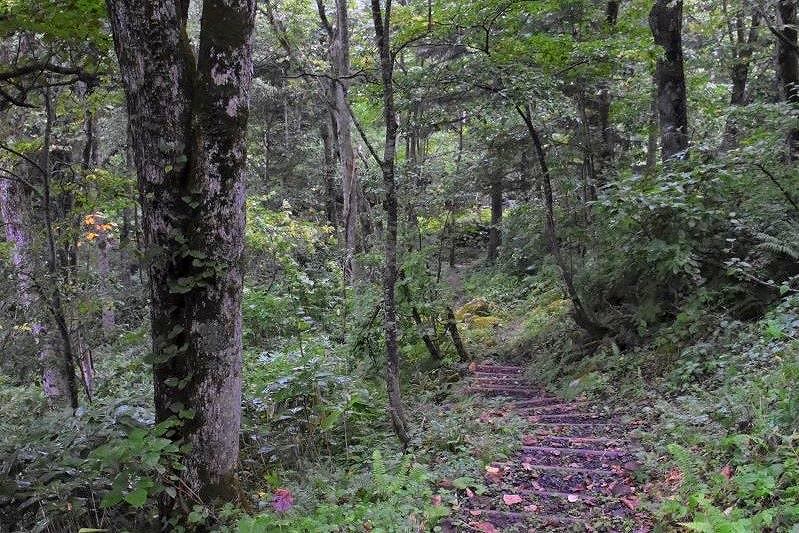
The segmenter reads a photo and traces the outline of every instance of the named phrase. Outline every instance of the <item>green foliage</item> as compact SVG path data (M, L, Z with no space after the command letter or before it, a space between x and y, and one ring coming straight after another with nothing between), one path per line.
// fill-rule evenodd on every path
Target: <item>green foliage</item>
M50 42L68 42L77 44L89 43L109 49L111 40L109 35L105 32L106 6L101 0L74 0L67 2L60 0L0 0L0 36L19 31L26 31L43 35Z
M274 338L293 337L299 339L310 330L323 329L335 320L335 314L341 302L339 290L341 269L334 261L334 241L332 227L298 219L286 202L279 211L267 208L267 199L263 197L250 197L248 201L247 243L250 251L250 263L252 267L251 285L245 288L243 310L245 335L249 344L257 345Z
M342 355L333 351L328 339L315 337L301 347L289 343L283 351L258 354L249 350L245 359L245 398L249 416L246 425L257 435L261 435L270 444L259 453L278 458L285 458L300 454L311 457L336 451L357 451L371 440L375 422L382 416L380 405L384 402L382 389L352 374L351 366ZM262 434L262 428L270 429Z
M394 467L390 469L379 450L375 450L372 455L370 476L362 482L358 488L347 497L335 499L335 494L328 495L328 501L319 503L313 510L294 510L282 515L272 512L255 517L243 518L237 526L240 533L262 533L281 530L292 531L317 531L322 532L359 531L365 528L374 531L394 531L426 529L449 513L449 509L441 505L432 505L431 500L432 492L430 474L423 466L412 462L411 458L407 457Z

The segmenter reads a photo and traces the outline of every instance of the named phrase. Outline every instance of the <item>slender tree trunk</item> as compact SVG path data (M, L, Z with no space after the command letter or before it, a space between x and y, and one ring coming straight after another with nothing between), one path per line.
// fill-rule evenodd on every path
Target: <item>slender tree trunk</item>
M601 338L609 331L595 319L591 310L584 305L575 285L571 266L563 255L557 234L555 221L554 202L550 172L539 134L532 121L532 116L529 109L525 110L517 106L516 110L524 121L533 144L539 163L541 171L541 187L545 208L545 220L544 235L551 253L560 270L568 295L572 302L574 321L592 337Z
M66 382L70 405L75 410L78 406L78 390L72 339L67 322L61 294L61 280L59 274L59 266L53 225L51 191L52 165L51 166L52 129L55 118L52 102L51 90L47 87L45 95L46 122L41 166L42 172L42 199L46 238L46 255L47 275L48 279L45 287L40 287L40 294L47 305L51 314L60 338L60 352L63 360L62 366Z
M664 47L664 55L657 60L656 79L658 94L658 109L660 125L662 158L666 162L675 157L684 157L689 146L687 102L682 43L683 0L656 0L649 14L650 27L656 44Z
M30 217L26 216L28 200L23 184L0 178L0 220L4 224L5 240L12 245L10 257L17 281L17 300L23 313L31 322L31 330L34 342L38 349L38 357L41 370L43 392L50 406L59 407L69 404L68 385L62 359L55 348L53 336L42 320L46 315L41 305L34 297L33 283L35 278L34 267L36 260L32 251L32 237L30 232L33 227Z
M331 56L335 81L333 87L333 106L335 118L342 178L343 206L342 219L344 238L344 273L346 281L351 282L356 268L354 260L357 239L358 213L357 178L354 152L351 133L351 119L347 99L349 82L347 78L350 72L350 42L348 9L347 0L336 0L336 19L335 36L331 50Z
M394 104L393 70L394 62L390 47L390 30L391 0L385 0L385 12L381 9L380 0L371 0L371 4L376 42L379 53L382 86L385 127L384 156L381 163L385 193L384 203L386 214L384 288L384 306L385 320L384 325L387 353L387 370L386 374L390 417L394 430L401 442L406 446L409 441L406 420L402 404L399 374L398 325L396 304L398 207L395 178L395 160L398 125L397 126Z
M411 308L412 318L423 341L432 359L435 361L441 360L441 352L436 342L430 334L418 309L413 302L412 295L409 288L406 284L402 284L401 287L404 296ZM399 278L404 279L403 271L399 270Z
M246 145L245 140L252 72L252 40L256 0L205 0L202 5L198 53L196 59L186 32L186 15L171 2L155 3L145 0L107 0L114 41L126 94L143 215L142 223L149 271L156 416L158 423L177 416L182 421L171 437L191 446L183 458L182 480L187 491L177 498L187 504L194 500L233 499L236 495L234 476L238 460L241 405L242 326L241 315ZM170 512L171 502L163 501L162 513Z
M734 63L730 72L731 86L730 107L742 107L747 105L747 86L751 60L753 52L753 47L758 38L758 33L760 22L760 14L756 11L752 14L748 36L745 28L745 24L742 11L736 14L734 28L730 30L731 38L735 40L731 44L734 49ZM723 150L729 149L737 145L739 132L736 119L733 115L726 122L722 145Z
M490 190L491 210L491 223L489 228L488 241L487 259L490 264L495 263L498 256L498 252L501 242L501 232L503 212L503 184L502 173L498 170L494 170L491 176Z
M794 108L799 109L799 48L797 12L797 0L778 0L778 10L780 27L778 29L781 35L777 40L777 69L785 99ZM799 128L792 128L788 137L789 152L791 160L799 160Z
M99 286L101 309L101 328L105 337L109 339L115 326L115 316L113 302L110 292L110 280L109 243L106 219L95 212L94 217L93 231L97 234L97 271L99 275ZM82 157L82 167L84 176L88 175L99 163L98 141L96 132L97 124L95 113L88 108L84 114L84 145ZM90 385L93 381L93 365L91 361L91 352L85 348L79 351L87 394L91 395L92 390ZM91 96L94 86L86 86L85 97ZM92 197L96 199L96 188L92 183L89 190Z
M657 165L659 121L658 106L657 83L655 78L653 85L650 106L650 117L648 129L646 155L646 174L652 174L655 170Z
M447 319L446 328L450 335L457 353L461 362L466 362L469 358L468 352L465 348L458 330L456 317L451 307L447 306L446 312L447 314Z
M335 174L335 155L333 139L334 134L333 127L334 118L325 111L325 119L320 126L320 133L322 138L323 150L323 174L325 194L325 212L327 221L333 228L337 228L336 205Z
M120 228L119 245L119 257L121 268L121 277L122 285L127 288L131 287L133 268L132 256L131 251L136 249L137 241L135 234L134 220L136 207L135 201L132 206L123 208L122 213L122 223ZM135 178L136 174L132 143L128 127L128 136L126 148L126 169L129 176ZM128 194L133 197L133 192L131 189Z
M606 22L610 25L615 25L617 22L620 5L620 0L608 0L606 7Z

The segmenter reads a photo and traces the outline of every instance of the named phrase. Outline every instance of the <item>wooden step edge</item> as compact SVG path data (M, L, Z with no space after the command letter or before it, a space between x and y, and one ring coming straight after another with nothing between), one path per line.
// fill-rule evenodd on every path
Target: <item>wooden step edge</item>
M528 435L523 435L522 439L528 438L552 440L558 442L567 442L578 443L582 442L589 443L596 443L617 444L620 446L630 444L622 439L617 439L606 437L582 437L578 436L574 437L570 436L539 434L530 434Z
M534 418L543 421L551 421L559 418L574 417L585 417L593 420L597 420L601 419L605 420L608 418L613 416L600 413L576 412L570 412L568 413L532 415L524 415L528 418Z
M514 408L517 411L524 411L522 412L537 410L544 410L565 409L573 407L576 408L583 406L590 402L584 401L582 402L563 402L554 404L544 405L525 406Z
M477 509L463 508L471 517L478 520L482 517L508 520L515 521L525 521L532 520L545 523L578 524L586 526L589 523L583 519L566 515L544 514L525 512L525 513L484 509ZM471 513L479 511L477 515Z
M542 397L532 399L515 401L510 403L509 407L513 409L521 409L525 407L535 407L538 405L532 405L532 403L536 403L541 402L540 406L549 405L542 402L556 402L563 403L563 399L561 398L550 396L540 396Z
M596 427L616 427L616 425L612 423L608 422L588 423L586 422L536 422L535 425L541 427L583 427L587 428Z
M523 446L522 449L525 452L541 452L550 453L553 455L563 454L580 455L595 457L601 457L616 458L628 456L630 453L623 450L601 450L582 448L565 448L542 446Z
M523 468L529 471L534 470L549 471L576 474L586 474L618 477L620 475L615 471L607 469L586 468L580 467L574 467L550 465L544 465L533 463L524 463L528 465Z

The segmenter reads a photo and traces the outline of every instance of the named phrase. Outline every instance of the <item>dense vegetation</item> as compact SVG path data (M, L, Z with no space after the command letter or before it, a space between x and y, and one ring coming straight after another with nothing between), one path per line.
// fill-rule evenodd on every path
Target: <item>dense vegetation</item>
M0 531L392 531L467 530L458 517L466 493L485 491L484 467L515 452L525 421L513 417L489 428L463 379L470 363L487 359L524 365L530 378L557 395L599 403L635 422L643 450L637 476L656 531L799 531L799 51L796 0L370 0L180 0L0 0Z

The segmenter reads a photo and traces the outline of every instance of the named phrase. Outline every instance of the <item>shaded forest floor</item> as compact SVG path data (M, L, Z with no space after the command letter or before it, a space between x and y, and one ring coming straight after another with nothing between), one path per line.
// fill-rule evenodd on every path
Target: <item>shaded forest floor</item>
M380 365L351 355L352 345L341 346L321 331L259 347L245 349L245 380L240 485L248 501L242 507L195 507L190 515L195 524L215 523L216 530L248 533L322 531L584 531L788 531L799 522L799 390L799 321L796 298L788 297L759 320L744 323L697 305L635 347L622 350L610 342L586 351L555 277L548 270L523 278L481 268L465 268L452 286L458 288L456 314L473 363L459 363L443 341L444 361L431 361L421 341L408 334L404 341L403 391L412 434L405 453L386 422ZM146 326L125 333L97 353L97 389L94 401L76 415L46 412L37 387L1 382L0 464L0 531L66 531L89 527L151 531L159 466L175 457L152 426L152 387L147 360Z

